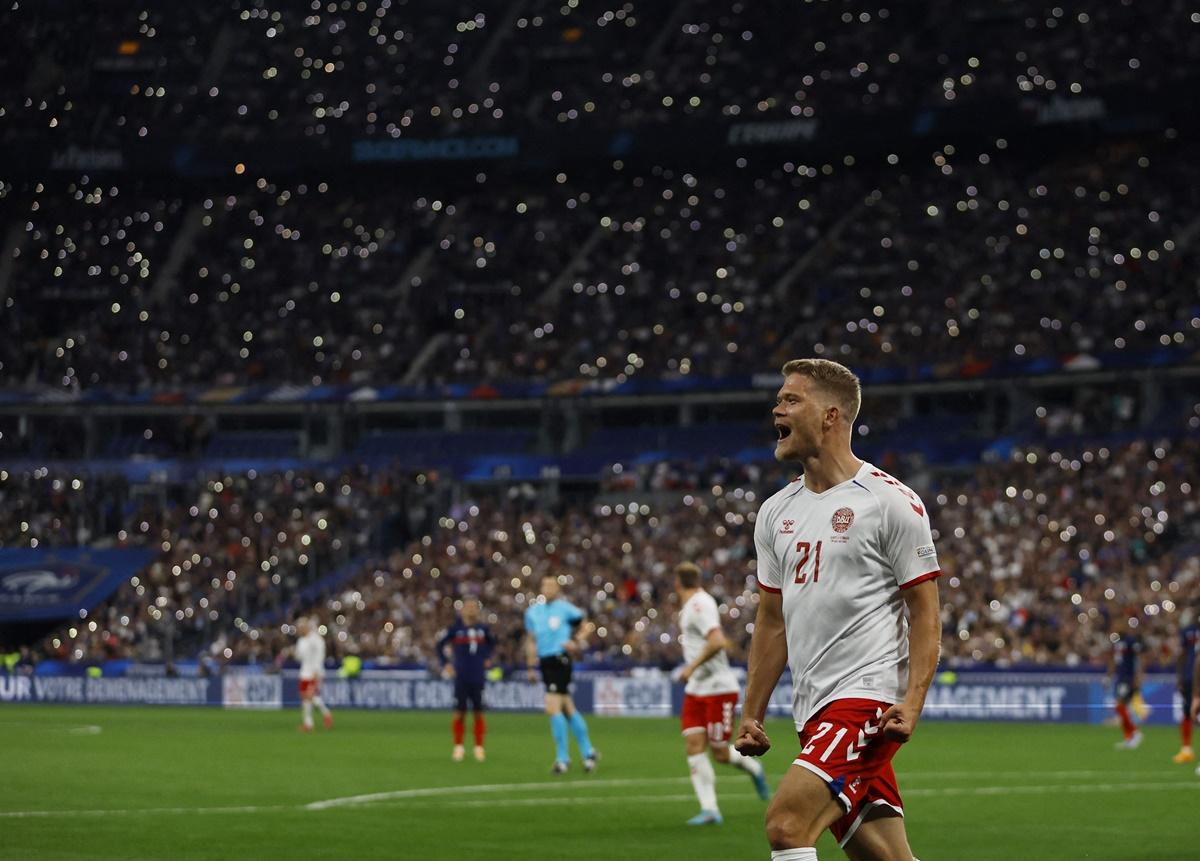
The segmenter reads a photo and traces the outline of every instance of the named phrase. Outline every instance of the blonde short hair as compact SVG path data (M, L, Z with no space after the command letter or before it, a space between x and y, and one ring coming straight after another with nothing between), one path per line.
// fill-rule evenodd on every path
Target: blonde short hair
M689 589L695 588L699 585L701 577L701 571L699 567L693 563L689 562L683 562L676 566L675 571L676 576L683 587Z
M835 397L842 409L842 417L848 424L852 424L858 415L861 405L861 384L859 379L850 369L839 363L830 360L815 358L792 359L783 365L781 371L784 376L799 374L808 377Z

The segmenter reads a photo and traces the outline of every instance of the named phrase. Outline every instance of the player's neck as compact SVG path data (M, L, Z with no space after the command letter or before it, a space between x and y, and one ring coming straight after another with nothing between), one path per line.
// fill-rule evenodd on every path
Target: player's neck
M806 488L813 493L823 493L833 487L853 478L864 462L853 454L848 445L836 447L827 447L816 455L804 460L804 483Z

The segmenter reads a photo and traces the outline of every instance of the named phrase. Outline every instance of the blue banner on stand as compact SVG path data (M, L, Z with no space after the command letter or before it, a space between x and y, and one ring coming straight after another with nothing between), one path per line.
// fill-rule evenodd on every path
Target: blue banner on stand
M9 703L112 704L147 705L207 705L220 703L220 688L212 679L150 678L125 677L117 678L94 678L79 676L46 676L0 673L0 702Z
M25 702L78 704L209 705L231 708L278 709L299 705L298 676L292 669L276 675L252 670L235 670L216 677L171 677L139 671L134 664L121 676L95 678L81 675L0 673L0 703ZM1043 723L1100 723L1113 719L1111 687L1096 673L1041 672L1015 673L990 672L942 673L930 690L922 719L958 721L1019 721ZM449 711L454 707L453 682L406 670L375 670L350 680L331 674L322 682L321 695L330 708ZM683 686L662 675L630 676L598 673L575 681L572 694L581 712L610 716L663 717L680 714L684 697ZM1142 691L1147 709L1139 724L1174 725L1181 719L1183 706L1172 675L1155 672L1144 677ZM517 679L488 683L484 696L489 710L533 713L542 710L544 694L542 684ZM771 698L768 714L773 718L790 718L792 686L785 676Z
M0 549L0 622L18 622L79 617L80 611L89 611L112 594L122 584L144 567L155 553L148 549L109 549L97 550L76 548L36 549Z

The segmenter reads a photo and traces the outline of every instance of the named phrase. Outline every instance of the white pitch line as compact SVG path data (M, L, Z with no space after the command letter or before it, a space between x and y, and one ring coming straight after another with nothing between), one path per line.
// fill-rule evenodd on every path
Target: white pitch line
M609 803L634 803L634 804L695 801L696 795L690 794L658 795L581 797L537 798L512 799L508 798L490 799L473 799L453 802L454 808L469 807L475 808L488 807L515 807L526 806L537 807L549 805L558 806L590 806ZM406 807L424 807L441 806L440 802L422 800L402 806ZM746 796L760 803L757 796Z
M62 732L73 735L94 735L102 733L102 727L98 725L90 725L66 726L30 721L0 721L0 726L16 726L33 728L42 731L55 733Z
M119 809L74 809L17 811L0 811L0 818L41 818L90 816L153 815L234 814L276 812L299 810L303 808L293 805L246 805L242 806L207 807L174 807Z
M490 793L524 788L613 787L686 782L683 778L577 781L425 788L351 797L354 801L330 799L343 805L319 802L303 805L254 805L211 807L174 807L122 809L0 811L0 819L141 815L250 814L328 810L338 807L370 804L382 807L420 807L443 804L432 800L436 797L459 794ZM1200 790L1200 781L1181 780L1166 782L1135 782L1113 783L1011 785L931 788L902 790L902 795L910 797L1033 795L1057 793L1080 794L1132 791ZM693 800L692 794L655 794L657 795L563 796L519 798L464 799L453 803L457 807L568 806L603 804L638 804L675 803ZM739 796L729 800L751 800L750 795L743 799Z
M406 789L335 798L305 804L306 809L317 810L406 799L455 795L488 794L519 791L538 791L545 789L607 787L627 787L685 783L689 778L608 779L589 779L508 784L490 784ZM903 795L923 790L903 788L906 778L952 779L961 778L979 779L1013 777L1027 778L1030 774L1026 771L989 772L966 771L948 772L913 772L900 774ZM1039 776L1050 778L1073 778L1110 777L1114 772L1094 770L1072 770L1074 771L1038 772ZM1127 776L1160 776L1160 771L1122 772ZM724 780L737 781L736 777L726 775Z
M688 778L670 778L608 779L472 785L406 789L336 798L313 802L304 806L306 810L319 810L404 799L454 795L487 794L505 792L550 789L575 788L644 786L687 782Z
M951 788L934 788L901 790L901 796L922 797L960 795L990 796L1001 795L1032 795L1062 792L1077 794L1085 794L1095 792L1107 792L1179 789L1200 790L1200 781L1181 781L1172 782L1149 782L1070 784L1053 784L990 786Z
M952 779L961 778L978 779L1016 777L1030 777L1031 770L1017 771L900 771L897 775L902 787L910 779ZM1036 771L1037 776L1049 778L1083 778L1112 776L1115 772L1111 770L1068 770L1064 771ZM1160 776L1163 771L1162 770L1120 771L1121 776Z
M1047 794L1059 791L1071 794L1085 794L1094 792L1153 791L1179 789L1200 789L1200 782L1157 782L1057 785L991 786L960 788L933 788L901 790L902 797L915 797L1029 795ZM657 803L694 800L693 794L675 795L611 796L587 797L546 797L517 799L513 798L454 800L453 807L562 806L609 803ZM371 803L383 807L396 806L410 808L443 805L425 797L409 797L405 799L386 799ZM409 802L401 805L387 803L401 800ZM744 800L758 800L747 795ZM305 809L327 809L309 806Z

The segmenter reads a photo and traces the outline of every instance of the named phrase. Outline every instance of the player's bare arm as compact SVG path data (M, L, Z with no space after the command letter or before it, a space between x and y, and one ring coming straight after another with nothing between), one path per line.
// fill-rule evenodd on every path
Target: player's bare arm
M1193 696L1190 713L1193 721L1200 721L1200 657L1195 662L1193 685Z
M727 641L720 627L716 627L707 633L704 648L695 660L685 666L680 674L680 679L685 682L689 680L697 669L727 648Z
M770 741L762 727L770 697L786 666L788 654L782 595L764 590L760 594L748 664L745 703L742 720L735 746L740 753L760 757L770 749Z
M577 649L581 651L587 648L588 643L588 639L596 629L595 622L589 619L584 619L575 633L575 637L574 642Z
M575 633L573 637L566 645L567 651L574 656L583 652L586 648L590 635L595 631L596 627L594 623L589 620L584 619L578 625Z
M894 705L885 712L881 720L885 736L899 742L906 742L911 738L924 705L936 668L940 652L941 625L940 621L938 591L936 579L931 579L902 591L908 609L910 625L909 639L910 661L910 678L907 692L903 701Z
M438 641L436 653L438 659L441 663L441 676L445 679L453 679L455 675L453 660L447 658L446 649L452 638L448 632Z
M530 681L537 681L537 676L536 670L537 664L537 650L535 641L532 635L527 635L525 642L525 654L527 670L527 676Z

